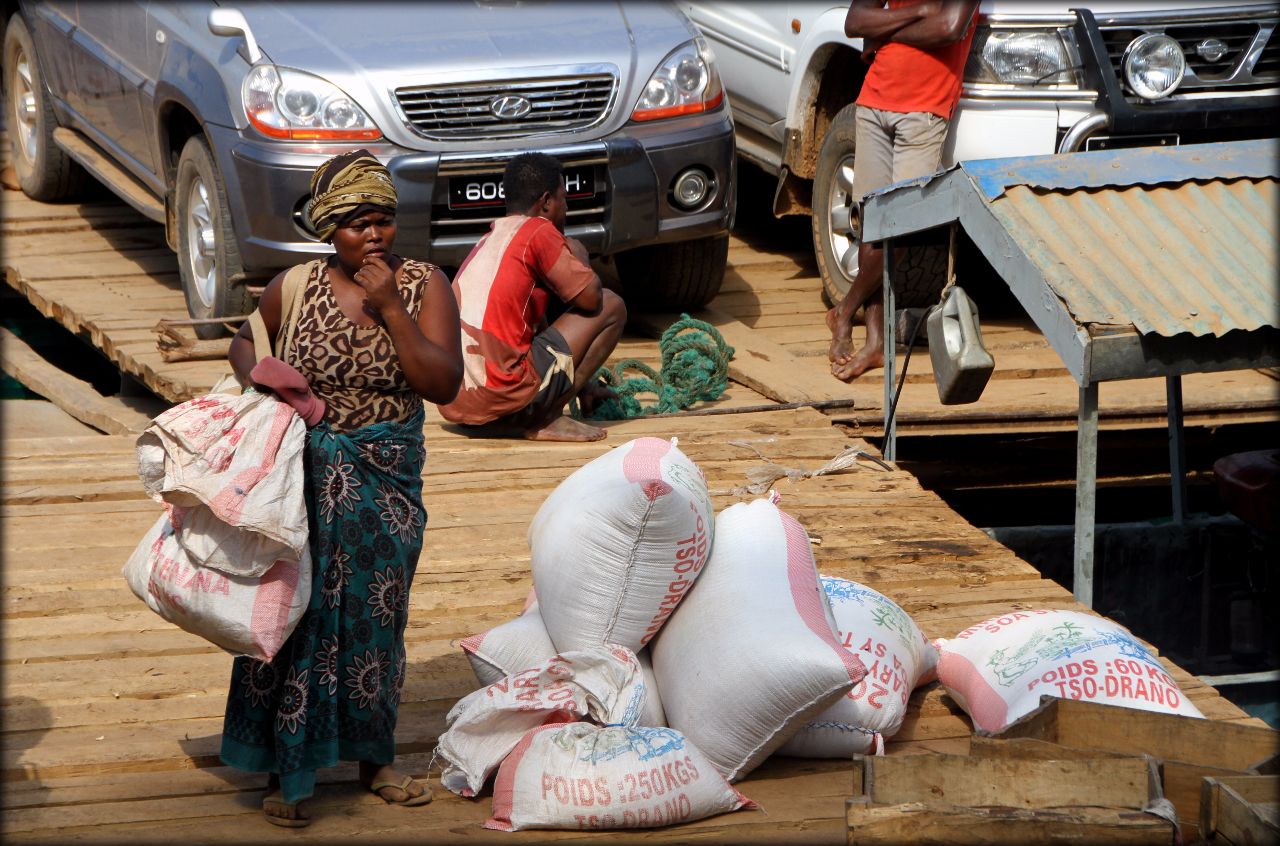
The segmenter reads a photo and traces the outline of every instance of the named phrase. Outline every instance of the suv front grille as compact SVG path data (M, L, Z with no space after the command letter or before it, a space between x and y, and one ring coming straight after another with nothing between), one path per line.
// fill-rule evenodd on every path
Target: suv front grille
M1274 33L1275 20L1262 23L1234 21L1179 24L1128 24L1120 26L1102 25L1100 31L1107 48L1109 58L1117 78L1123 79L1123 56L1128 45L1143 33L1162 32L1177 40L1181 47L1187 64L1187 74L1178 90L1223 90L1253 85L1273 84L1280 80L1280 45ZM1197 49L1202 43L1211 39L1222 42L1226 49L1222 56L1213 61L1201 56ZM1246 66L1256 39L1268 36L1268 41L1250 68Z
M422 136L435 140L489 139L570 132L593 126L608 116L616 94L618 77L610 72L578 75L456 84L403 87L395 90L397 102L411 127ZM519 117L498 117L493 107L495 101L510 96L522 98L530 104L528 113Z

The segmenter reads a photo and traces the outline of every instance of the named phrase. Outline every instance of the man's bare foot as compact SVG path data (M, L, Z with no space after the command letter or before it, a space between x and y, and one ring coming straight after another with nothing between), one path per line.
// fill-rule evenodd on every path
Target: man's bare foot
M833 363L831 369L832 374L838 379L845 382L850 382L860 376L868 370L878 367L883 367L884 363L883 349L879 345L864 345L847 363Z
M575 442L590 442L604 439L607 435L607 430L583 423L565 415L561 415L542 428L526 430L524 434L525 439L540 441Z
M831 307L826 314L826 323L832 335L828 356L830 361L837 364L845 364L853 357L852 326L848 325L840 329L838 325L837 307Z

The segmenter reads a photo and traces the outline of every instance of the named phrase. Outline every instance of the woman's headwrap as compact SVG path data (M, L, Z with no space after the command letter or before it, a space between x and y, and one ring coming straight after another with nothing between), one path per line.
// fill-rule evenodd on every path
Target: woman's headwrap
M366 150L360 149L334 156L318 167L310 179L311 198L306 207L308 221L321 240L328 241L344 217L362 206L373 206L394 211L397 206L397 194L388 169Z

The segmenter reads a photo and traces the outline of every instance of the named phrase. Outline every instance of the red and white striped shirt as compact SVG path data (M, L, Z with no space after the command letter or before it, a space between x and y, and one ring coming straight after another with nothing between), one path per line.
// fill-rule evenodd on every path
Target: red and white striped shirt
M540 379L528 355L533 337L540 330L552 294L569 303L596 278L591 268L572 254L563 234L546 218L510 214L494 222L460 267L452 285L460 310L464 372L463 385L455 401L438 409L447 421L468 424L483 424L526 407L537 392Z

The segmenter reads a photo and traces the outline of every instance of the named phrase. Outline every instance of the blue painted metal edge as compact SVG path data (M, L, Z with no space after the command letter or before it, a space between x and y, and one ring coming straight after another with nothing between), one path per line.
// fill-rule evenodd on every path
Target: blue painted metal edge
M1176 147L1128 148L1119 150L963 161L956 166L970 176L989 202L999 198L1008 187L1021 185L1047 189L1066 189L1180 183L1195 180L1221 180L1239 178L1280 178L1280 139L1258 140L1189 145ZM930 181L936 175L897 183L883 190Z

